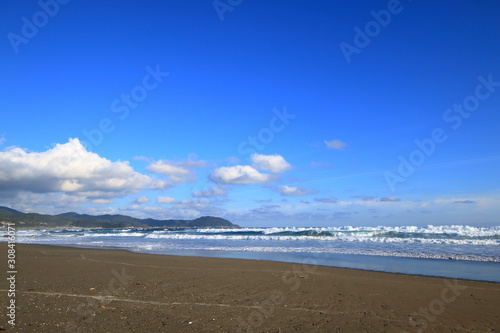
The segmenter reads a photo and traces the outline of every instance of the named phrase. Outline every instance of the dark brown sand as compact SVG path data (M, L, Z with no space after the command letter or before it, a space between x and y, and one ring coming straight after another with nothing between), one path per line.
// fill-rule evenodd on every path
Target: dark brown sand
M0 283L1 301L0 326L7 331L18 332L419 332L491 332L500 330L500 284L384 273L327 267L263 261L150 255L129 253L125 251L83 249L17 244L16 304L16 326L7 324L7 281L4 277ZM0 250L7 258L7 246L2 242ZM2 260L0 266L3 272L7 272L6 260Z

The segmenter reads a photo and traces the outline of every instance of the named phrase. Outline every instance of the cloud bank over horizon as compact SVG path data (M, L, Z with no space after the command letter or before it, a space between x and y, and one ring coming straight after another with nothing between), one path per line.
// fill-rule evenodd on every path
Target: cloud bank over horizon
M148 188L164 189L166 185L165 181L158 180L134 171L128 162L113 162L94 153L88 152L78 139L70 139L67 143L57 144L52 148L43 152L30 152L25 149L15 147L11 147L5 151L0 152L0 192L18 192L22 191L34 193L49 193L60 192L69 195L75 195L90 199L99 199L115 197L123 197Z
M192 156L178 161L141 159L146 165L143 172L134 169L128 161L112 161L88 150L76 139L69 139L67 143L57 144L43 152L35 152L17 147L8 147L0 152L0 202L12 205L16 209L46 213L58 213L74 210L89 214L120 213L146 218L192 218L204 215L221 215L241 223L262 223L270 220L300 223L334 223L349 224L356 214L370 214L371 219L383 218L390 220L394 214L413 211L423 214L433 209L441 210L447 207L457 215L457 207L462 211L491 210L500 200L486 197L469 197L439 198L430 201L406 200L393 196L351 195L342 200L336 197L317 196L322 192L313 188L287 184L291 179L280 179L288 171L293 170L292 165L281 155L252 154L250 159L251 165L217 166L217 163L200 160ZM232 209L227 207L233 195L238 196L238 189L250 188L255 190L255 186L260 186L270 198L274 192L284 198L303 198L295 202L278 198L262 200L257 204L241 209ZM207 183L204 189L190 192L191 199L164 194L200 181ZM219 159L225 163L231 163L233 159Z

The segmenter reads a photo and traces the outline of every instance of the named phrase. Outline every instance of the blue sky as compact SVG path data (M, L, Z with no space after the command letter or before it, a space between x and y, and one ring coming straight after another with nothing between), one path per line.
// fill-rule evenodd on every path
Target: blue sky
M93 214L114 213L165 219L217 215L244 226L307 226L452 224L499 225L500 207L500 39L500 4L495 1L230 1L52 1L6 1L1 4L2 88L0 94L0 204L21 210L54 214L70 211Z

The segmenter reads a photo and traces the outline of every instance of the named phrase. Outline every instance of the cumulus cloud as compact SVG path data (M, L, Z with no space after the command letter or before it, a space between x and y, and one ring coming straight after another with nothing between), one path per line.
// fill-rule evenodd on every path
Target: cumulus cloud
M162 196L158 196L156 200L157 203L160 204L170 204L175 203L178 201L174 198Z
M150 164L147 168L150 171L154 173L160 174L167 178L172 184L179 184L188 182L192 182L196 180L196 178L194 170L195 168L206 167L206 162L199 160L188 159L183 161L174 161L162 160L156 161Z
M114 201L113 200L107 199L96 199L92 200L93 203L98 204L110 204Z
M158 161L153 163L146 168L152 172L162 174L166 176L171 178L175 182L182 182L185 178L191 174L189 170L185 168L178 166L174 165L167 161Z
M348 145L340 140L336 139L335 140L327 141L325 139L324 143L326 144L327 148L332 149L341 150Z
M126 162L113 162L87 150L78 139L70 139L68 143L58 144L53 148L43 152L28 152L23 149L14 147L0 153L0 191L7 191L11 192L24 191L36 193L43 193L60 192L82 196L92 199L121 197L138 192L153 185L156 181L150 177L137 172Z
M138 204L143 204L149 202L150 200L149 198L145 196L140 196L142 197L138 197L134 202Z
M273 188L274 190L282 195L289 196L302 196L307 195L313 193L315 193L315 191L308 190L303 188L290 186L284 185L285 186L275 187Z
M251 158L252 166L246 165L239 165L228 167L221 167L214 170L210 176L211 180L219 184L259 184L268 183L278 178L278 175L291 168L291 166L281 155L270 155L252 154ZM265 173L256 169L260 169L271 173Z
M46 214L57 214L70 211L77 211L81 205L87 202L86 198L78 196L61 193L42 193L44 194L25 192L4 192L0 191L0 202L4 205L13 208L22 212L34 212Z
M156 179L153 179L150 186L150 189L156 190L160 190L169 188L174 186L174 185L165 181Z
M271 155L252 154L251 159L253 166L259 169L265 170L274 173L282 173L287 170L291 169L291 165L281 156L276 154Z
M225 196L227 193L226 188L223 186L213 186L203 191L195 192L191 193L193 197L208 197Z
M250 166L246 166L236 165L238 166L226 167L222 167L214 170L210 176L211 180L217 183L222 184L260 184L269 182L271 178L270 175L261 173L252 167Z

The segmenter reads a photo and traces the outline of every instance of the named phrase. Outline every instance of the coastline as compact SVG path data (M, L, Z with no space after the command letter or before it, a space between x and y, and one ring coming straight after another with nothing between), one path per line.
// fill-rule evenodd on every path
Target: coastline
M175 256L134 253L123 250L74 248L57 246L17 244L17 316L15 330L63 332L70 331L115 332L122 331L211 332L265 332L314 331L320 332L343 331L431 332L436 331L491 331L500 326L500 285L496 283L399 274L343 268L258 260ZM6 314L4 310L0 315L3 329L9 330ZM5 278L0 285L3 294L8 288ZM0 252L7 254L7 244L0 243ZM2 297L0 306L5 310L7 299ZM0 266L5 273L7 265L2 261Z
M105 246L92 244L46 243L20 243L21 244L41 245L87 249L108 250L122 250L137 253L171 256L192 257L219 258L250 260L260 260L298 264L307 263L312 265L391 273L465 280L500 283L500 262L484 260L480 261L416 256L388 256L377 254L347 253L342 252L336 253L329 252L323 253L314 252L278 251L254 251L223 249L177 249L173 248L163 249L153 249L148 246L138 245L138 247L133 246L109 245Z
M500 263L496 262L464 260L451 260L431 258L387 256L359 254L331 253L260 252L244 251L190 250L171 250L170 253L138 251L130 249L123 249L135 253L190 257L223 258L246 260L255 260L296 264L306 263L318 266L359 270L416 276L433 277L495 283L500 283Z

